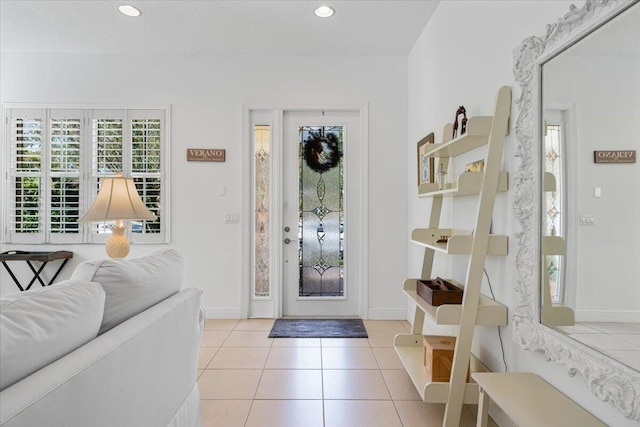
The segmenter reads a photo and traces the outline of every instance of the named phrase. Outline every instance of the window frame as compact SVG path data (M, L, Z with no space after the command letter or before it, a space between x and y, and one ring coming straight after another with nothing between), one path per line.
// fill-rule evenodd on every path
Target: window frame
M159 233L133 233L130 226L127 230L127 236L132 244L163 244L170 243L171 229L170 155L171 151L171 105L113 105L91 104L37 104L3 103L3 119L1 123L2 145L0 152L0 170L3 182L0 191L3 202L0 211L1 226L0 233L0 242L7 244L103 244L110 237L111 233L97 233L98 223L79 223L78 233L51 233L51 214L53 207L51 192L51 179L59 174L52 171L49 157L51 153L51 118L66 112L82 113L80 132L80 162L78 175L80 183L79 202L80 215L88 209L97 194L97 176L94 172L94 162L93 119L109 115L118 115L123 118L123 175L135 178L150 177L159 179L161 204L158 209L161 219L161 225ZM42 119L42 146L41 161L44 166L40 171L41 180L39 198L39 207L47 212L45 216L40 218L40 231L35 233L16 233L11 226L12 211L15 207L14 178L18 174L14 172L13 144L11 135L13 118L32 114ZM131 128L133 120L145 117L160 120L160 171L152 173L131 173L133 141ZM100 177L113 175L101 174Z

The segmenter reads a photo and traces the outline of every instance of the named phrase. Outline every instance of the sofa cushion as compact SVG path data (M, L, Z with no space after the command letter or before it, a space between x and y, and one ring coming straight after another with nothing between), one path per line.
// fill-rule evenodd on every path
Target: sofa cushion
M99 283L105 291L106 295L104 315L100 329L100 335L126 320L178 292L182 286L184 274L184 259L177 251L170 249L160 249L152 252L149 256L127 260L122 259L92 260L79 264L72 275L72 279L92 281Z
M101 324L105 299L105 292L99 284L78 280L67 280L44 288L6 295L0 298L0 390L4 389L83 345L96 337Z

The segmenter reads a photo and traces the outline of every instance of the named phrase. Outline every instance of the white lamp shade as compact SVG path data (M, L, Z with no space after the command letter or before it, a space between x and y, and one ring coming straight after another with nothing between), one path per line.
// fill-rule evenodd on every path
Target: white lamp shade
M92 222L96 222L118 220L155 220L157 216L148 209L139 196L132 178L118 177L102 178L101 186L96 199L86 212L79 219L79 221Z

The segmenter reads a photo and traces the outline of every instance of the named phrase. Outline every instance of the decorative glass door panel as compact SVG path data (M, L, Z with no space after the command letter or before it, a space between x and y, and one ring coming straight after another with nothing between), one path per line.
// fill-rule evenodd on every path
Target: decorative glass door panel
M256 298L271 297L270 280L270 256L270 182L271 168L270 159L271 125L254 125L254 211L254 284L253 291Z
M565 238L565 213L563 196L564 180L564 155L563 126L560 112L546 112L549 121L545 124L544 135L544 172L548 177L552 177L551 182L555 183L554 188L545 188L543 204L544 213L542 222L543 226L543 236L556 236ZM564 298L564 278L566 273L563 264L564 255L558 254L545 254L545 263L543 272L548 280L552 303L562 303Z
M359 154L361 149L359 112L355 111L285 111L283 117L282 180L283 184L281 241L282 245L282 316L301 317L358 316L360 306L360 238L362 231L358 217L361 191L360 180L349 178L359 176L361 165Z
M299 272L299 285L298 298L326 297L344 297L344 211L343 207L344 197L344 186L343 147L344 137L343 126L300 126L298 132L299 139L298 156L299 184L298 238L299 244L298 266Z

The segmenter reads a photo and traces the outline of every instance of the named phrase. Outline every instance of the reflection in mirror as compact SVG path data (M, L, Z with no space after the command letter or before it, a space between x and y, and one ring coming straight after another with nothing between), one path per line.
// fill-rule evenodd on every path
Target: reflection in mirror
M615 164L594 162L594 150L640 151L640 9L640 4L636 4L542 65L542 84L541 159L543 175L541 205L541 323L561 331L576 340L619 361L640 372L640 231L640 163Z
M543 352L546 359L563 365L571 376L579 375L598 399L609 404L630 420L640 421L640 370L638 366L638 334L640 291L640 228L637 220L640 216L640 164L594 165L594 150L639 149L640 124L640 71L639 0L586 0L581 7L571 6L568 12L549 25L544 35L527 37L514 51L514 76L522 91L516 103L521 107L515 124L516 147L515 156L520 159L512 186L514 214L522 230L515 235L518 245L514 261L518 276L514 288L520 298L513 312L513 338L524 349ZM560 123L556 168L542 170L549 148L543 153L545 121L552 126ZM555 222L545 217L552 200L559 213ZM552 255L557 272L549 276L548 263L541 253ZM601 189L598 198L593 188ZM550 117L553 109L558 117Z

